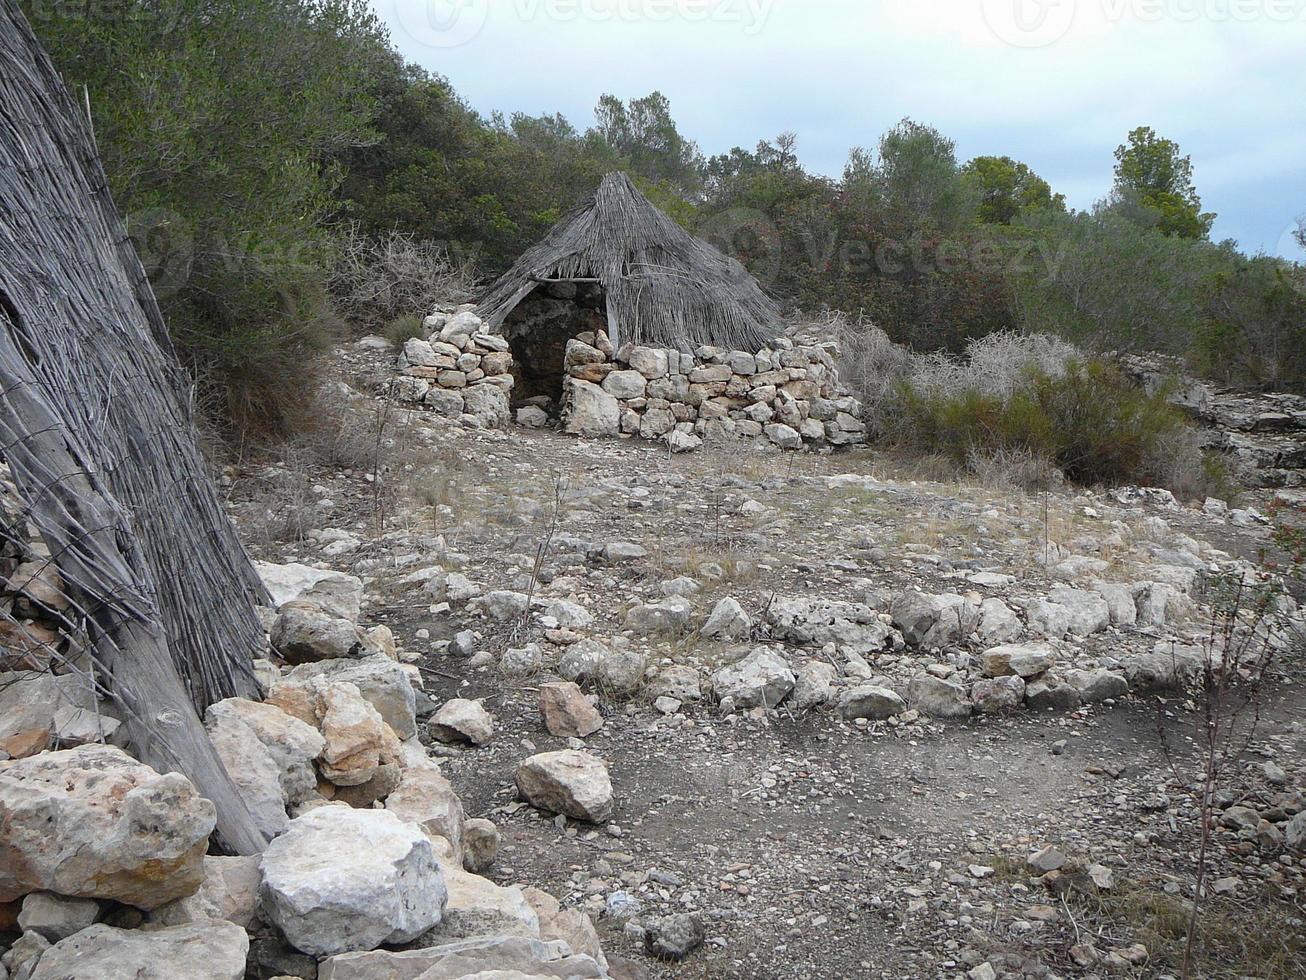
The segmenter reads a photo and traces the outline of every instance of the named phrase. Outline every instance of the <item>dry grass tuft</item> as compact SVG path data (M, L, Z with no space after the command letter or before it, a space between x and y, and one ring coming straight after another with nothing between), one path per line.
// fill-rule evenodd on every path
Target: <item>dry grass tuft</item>
M1277 980L1306 976L1306 932L1301 911L1267 893L1238 899L1215 897L1205 899L1196 942L1197 975L1210 980L1238 980L1249 977ZM1151 955L1150 968L1177 970L1181 964L1191 909L1190 901L1140 883L1125 881L1109 891L1090 896L1077 892L1067 901L1088 915L1099 934L1117 943L1136 942L1146 945Z

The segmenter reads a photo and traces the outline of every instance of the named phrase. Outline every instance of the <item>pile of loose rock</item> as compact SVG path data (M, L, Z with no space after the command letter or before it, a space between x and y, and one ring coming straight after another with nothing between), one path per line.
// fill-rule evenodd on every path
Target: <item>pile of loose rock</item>
M517 408L516 420L525 427L543 427L558 408L565 432L588 437L633 437L663 441L676 453L700 448L706 440L747 440L766 450L832 447L862 443L868 438L861 405L839 382L832 343L799 345L782 337L755 353L703 346L691 352L627 344L616 350L604 331L584 332L566 343L560 407L547 394L524 400ZM408 339L399 358L398 398L404 402L424 404L444 416L458 418L475 427L495 427L507 421L517 368L507 339L492 333L468 306L451 315L437 313L424 321L430 339Z
M500 836L492 822L466 818L461 801L417 735L420 676L384 626L365 630L356 625L363 585L351 576L301 566L261 564L260 572L280 605L269 617L272 657L255 663L267 700L229 699L210 706L204 721L219 756L270 843L262 856L232 857L209 853L216 810L182 774L158 774L116 746L95 742L0 760L0 855L0 976L15 980L138 976L199 978L461 976L492 970L579 977L606 977L607 963L589 918L532 889L501 886L480 875L494 864ZM612 791L601 761L570 751L526 759L517 775L522 794L533 805L598 823L612 814ZM31 671L0 675L0 724L57 710L51 690L67 676ZM433 738L475 746L492 738L493 721L476 702L450 701L429 723Z
M560 712L551 702L570 705L569 722L556 733L583 739L603 724L600 716L580 718L577 683L606 694L628 697L643 691L662 714L676 715L685 704L714 699L722 711L831 707L849 721L913 721L920 717L959 719L1023 709L1069 713L1089 704L1113 703L1135 691L1182 690L1201 677L1212 651L1194 593L1205 575L1240 575L1255 583L1255 570L1238 560L1203 557L1203 545L1180 535L1174 548L1159 550L1144 579L1130 582L1106 581L1107 562L1087 556L1063 556L1049 547L1051 588L1029 591L1014 576L982 571L966 574L966 591L935 593L907 590L893 597L867 593L866 601L776 594L753 616L730 596L700 610L693 600L701 585L691 577L662 582L662 596L629 606L620 635L586 635L594 617L577 603L504 590L483 591L456 573L437 573L426 585L434 597L494 623L533 617L545 642L505 650L499 668L510 677L550 673L570 683L541 687L542 712ZM725 665L713 670L654 657L669 644L692 635L724 645ZM1257 625L1264 642L1286 647L1306 622L1290 595L1278 594L1273 614ZM579 543L591 561L608 565L638 558L639 547L617 541L600 548ZM471 635L454 641L469 653L476 645Z

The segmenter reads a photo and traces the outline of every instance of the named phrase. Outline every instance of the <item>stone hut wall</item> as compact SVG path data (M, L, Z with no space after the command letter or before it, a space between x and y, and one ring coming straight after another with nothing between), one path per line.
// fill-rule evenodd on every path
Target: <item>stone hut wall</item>
M414 338L407 341L398 360L400 374L396 388L399 400L411 403L423 403L441 415L456 418L468 416L479 424L492 427L504 424L511 418L511 394L516 384L515 365L508 341L501 336L489 333L484 323L469 310L464 309L452 315L438 314L425 318L424 327L431 332L428 340Z
M567 346L563 418L565 431L588 436L630 436L666 441L675 452L696 449L706 440L753 440L760 448L798 449L848 445L866 441L866 426L861 420L861 404L839 383L831 345L797 345L783 337L757 352L734 351L705 346L691 352L630 345L614 351L605 334L598 332L573 339Z
M676 452L698 449L706 441L750 441L763 450L817 449L862 443L868 438L861 405L840 382L835 368L833 343L798 343L782 337L755 353L702 346L693 352L632 345L614 349L604 330L584 332L566 342L561 387L555 398L539 395L518 400L517 420L534 428L548 423L550 409L557 410L563 431L592 438L622 437L664 441ZM521 369L506 338L492 333L468 308L451 315L427 317L430 340L410 339L399 358L398 394L402 401L423 403L444 416L467 418L471 424L496 426L508 422Z

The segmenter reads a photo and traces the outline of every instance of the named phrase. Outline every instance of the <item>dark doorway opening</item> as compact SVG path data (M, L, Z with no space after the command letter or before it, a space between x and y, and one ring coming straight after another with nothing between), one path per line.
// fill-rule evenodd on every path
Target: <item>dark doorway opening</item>
M542 284L530 293L506 318L502 332L511 345L516 381L513 391L513 408L529 403L537 405L544 396L550 399L555 409L560 404L565 374L565 354L568 341L584 333L607 329L604 292L597 284L559 282Z

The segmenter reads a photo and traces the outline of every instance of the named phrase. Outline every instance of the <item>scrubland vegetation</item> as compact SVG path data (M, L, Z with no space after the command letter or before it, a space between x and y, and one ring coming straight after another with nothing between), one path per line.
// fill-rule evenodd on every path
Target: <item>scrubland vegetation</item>
M995 333L970 342L961 356L946 353L916 354L894 343L876 326L837 318L832 324L849 348L847 376L860 389L880 438L892 446L945 457L983 481L1026 487L1042 487L1066 479L1084 485L1130 483L1165 486L1189 498L1228 491L1227 478L1216 463L1205 459L1184 415L1167 401L1165 390L1146 394L1109 361L1089 354L1054 335Z
M1076 212L1026 164L999 155L959 161L952 140L928 126L907 119L879 138L851 132L848 165L837 181L804 170L795 133L709 157L678 130L668 101L658 93L628 102L603 94L585 130L559 115L482 117L470 109L446 80L402 61L369 8L357 0L156 0L103 14L24 0L26 11L74 92L84 93L116 199L129 219L182 355L196 374L208 413L233 435L265 437L290 430L304 417L303 386L279 384L292 364L298 373L347 324L403 338L413 330L411 316L440 295L467 295L476 279L500 271L613 169L629 170L654 201L687 227L738 256L791 311L845 311L916 352L962 354L991 334L1048 334L1077 345L1073 366L1034 365L999 393L978 384L942 396L914 376L893 387L912 432L888 433L927 446L986 446L1050 459L1074 479L1139 478L1170 452L1176 424L1159 400L1138 395L1095 356L1110 351L1157 351L1184 357L1193 370L1230 385L1306 389L1306 271L1274 257L1242 255L1231 242L1213 243L1190 163L1174 143L1141 126L1117 148L1115 186L1090 212Z

